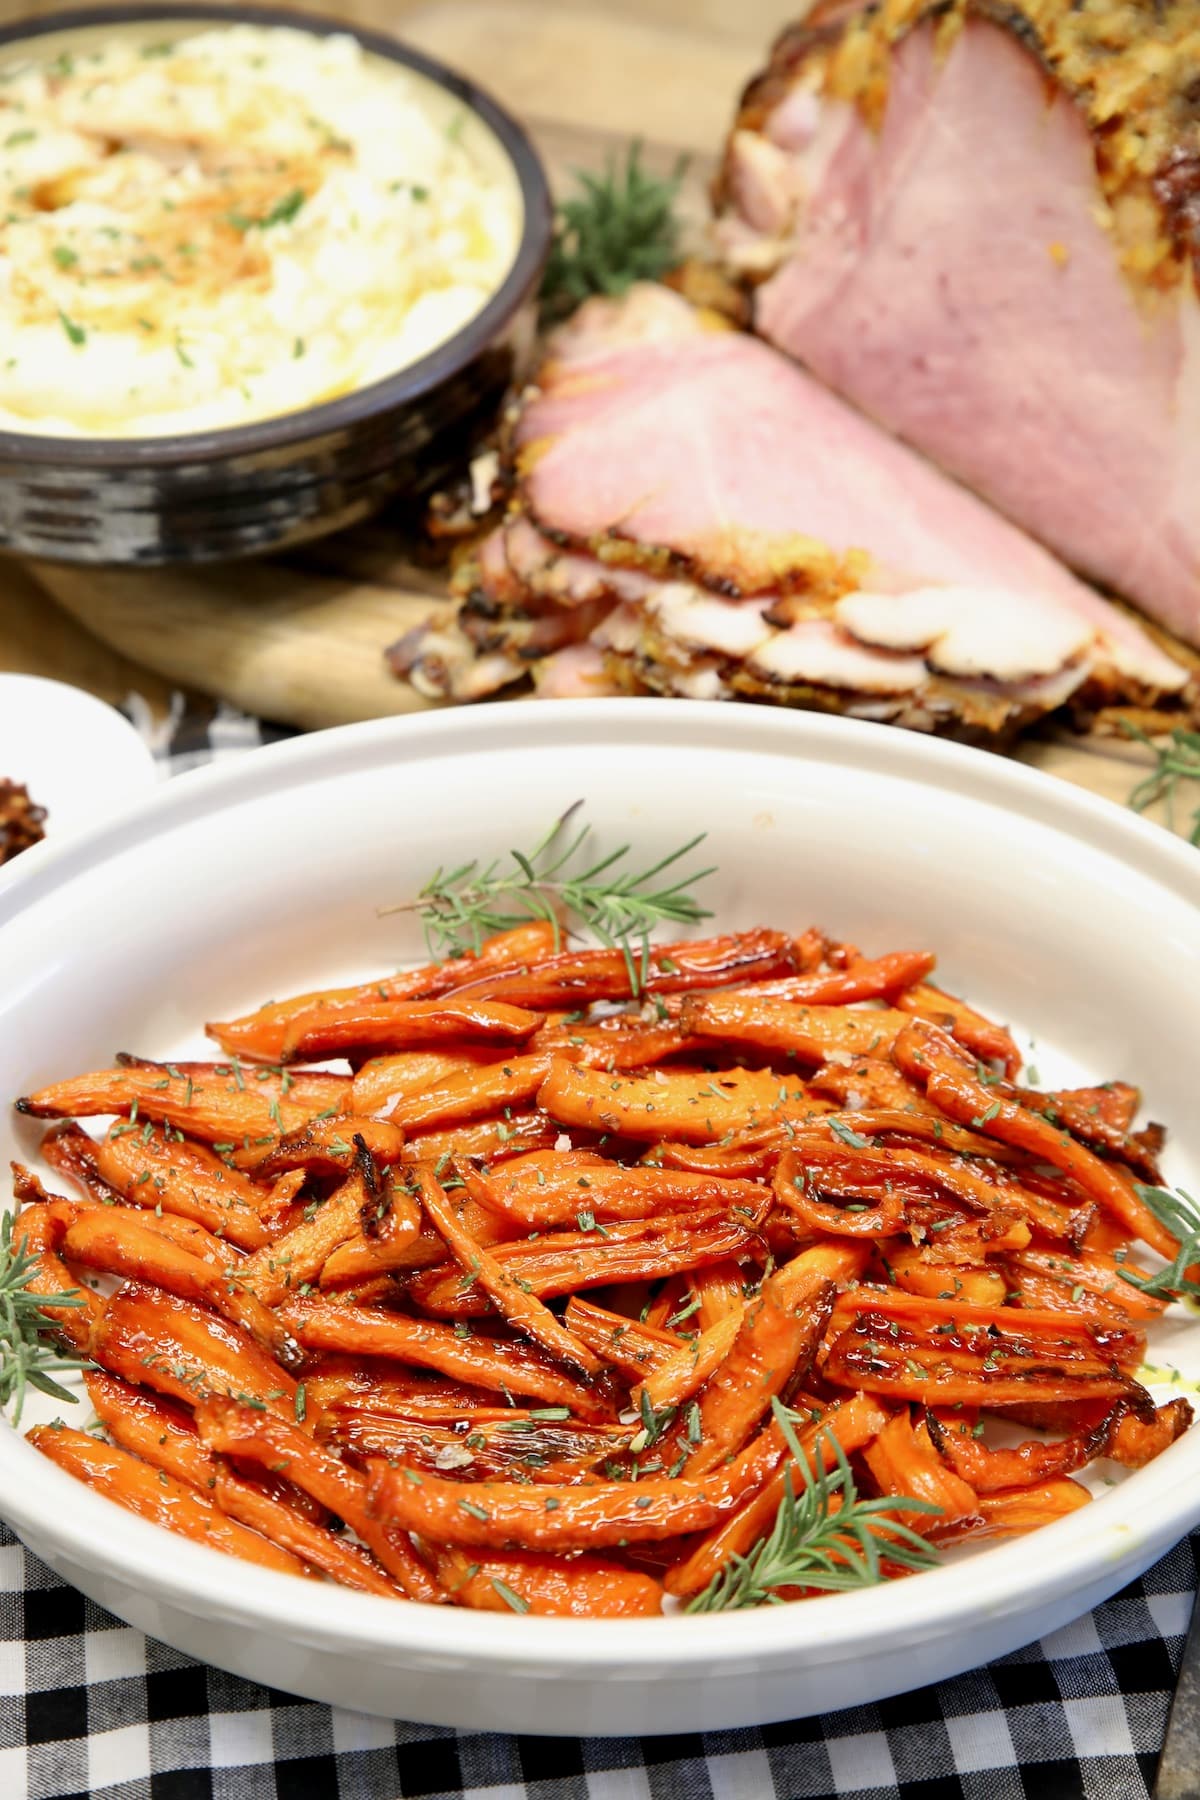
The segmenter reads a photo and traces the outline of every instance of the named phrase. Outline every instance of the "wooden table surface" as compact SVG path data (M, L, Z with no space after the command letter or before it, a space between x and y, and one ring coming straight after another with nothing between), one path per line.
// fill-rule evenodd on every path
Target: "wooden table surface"
M282 560L200 572L101 571L0 561L0 667L69 680L115 702L136 690L161 712L174 688L196 688L267 716L311 726L410 708L414 697L383 667L382 648L437 601L439 581L412 566L386 519ZM760 64L772 34L800 8L780 0L577 0L330 0L324 9L354 22L394 31L477 79L525 120L559 186L576 166L594 167L634 136L646 140L648 160L665 168L682 151L691 156L684 207L698 231L705 210L705 183L741 84ZM1024 744L1020 757L1116 801L1126 799L1142 756L1135 746L1053 733ZM19 7L0 0L0 20L55 10L43 0Z

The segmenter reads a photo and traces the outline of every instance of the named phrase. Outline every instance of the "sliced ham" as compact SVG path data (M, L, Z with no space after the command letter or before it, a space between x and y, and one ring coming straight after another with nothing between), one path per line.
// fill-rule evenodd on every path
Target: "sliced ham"
M755 329L841 394L953 473L1076 567L1125 594L1185 638L1200 644L1200 123L1195 86L1200 65L1200 10L1193 0L1069 5L1066 0L938 0L862 10L836 0L782 36L768 71L748 88L719 180L719 234L729 261L756 282Z
M1129 616L1087 587L1020 532L759 340L723 327L667 289L639 286L623 301L590 301L551 342L536 383L516 412L512 436L513 487L509 513L461 571L458 633L488 659L489 680L553 654L538 687L543 695L597 692L602 672L620 692L773 700L988 738L1012 731L1078 696L1093 705L1185 695L1190 675ZM431 637L435 673L455 697L477 697L485 690L468 657L451 655L441 621ZM403 654L416 670L429 662L411 642Z

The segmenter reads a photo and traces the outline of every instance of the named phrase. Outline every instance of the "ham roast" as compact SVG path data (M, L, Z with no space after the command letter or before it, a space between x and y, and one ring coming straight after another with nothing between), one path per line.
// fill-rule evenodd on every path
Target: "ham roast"
M544 363L510 419L508 511L459 573L460 614L412 632L390 652L393 666L428 694L474 699L534 671L545 694L654 691L703 698L742 697L808 706L984 739L994 738L1066 704L1085 711L1116 703L1187 708L1195 697L1190 672L1125 612L1079 581L1039 545L771 348L662 287L641 284L620 300L591 300L548 341Z
M1192 0L886 0L825 0L778 40L769 68L747 89L717 183L718 233L727 263L755 281L754 327L842 395L940 464L1081 571L1120 591L1186 639L1200 644L1200 4Z

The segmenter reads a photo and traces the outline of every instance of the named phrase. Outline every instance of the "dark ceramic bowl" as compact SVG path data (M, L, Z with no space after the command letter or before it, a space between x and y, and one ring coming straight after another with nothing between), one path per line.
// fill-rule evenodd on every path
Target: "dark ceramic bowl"
M542 163L522 127L486 93L431 58L381 35L306 13L178 2L57 14L0 29L0 54L19 41L102 27L203 22L290 26L319 35L347 32L369 52L415 71L448 92L483 121L511 162L524 202L523 228L514 264L497 292L462 329L426 356L386 378L335 400L243 426L172 436L129 438L56 437L0 430L0 548L34 557L71 562L143 564L202 562L277 550L333 531L362 518L391 496L424 490L462 460L490 424L534 323L535 292L552 234L552 206Z

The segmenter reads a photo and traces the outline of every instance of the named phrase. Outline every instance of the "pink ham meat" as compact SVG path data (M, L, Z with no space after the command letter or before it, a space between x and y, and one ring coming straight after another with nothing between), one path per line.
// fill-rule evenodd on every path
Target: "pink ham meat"
M457 632L476 649L456 663L442 628L404 643L401 668L425 691L472 699L480 693L479 658L490 672L534 667L543 694L656 691L692 697L767 699L987 738L1026 724L1068 701L1082 706L1183 695L1189 676L1134 620L1073 577L1040 547L760 341L725 327L665 288L641 286L619 301L591 301L555 336L512 430L512 507L466 568Z
M718 184L719 234L728 263L756 281L754 327L834 389L950 471L1080 570L1125 594L1184 638L1200 644L1200 6L1193 0L1003 0L896 0L868 9L825 3L779 40L770 69L748 88Z

